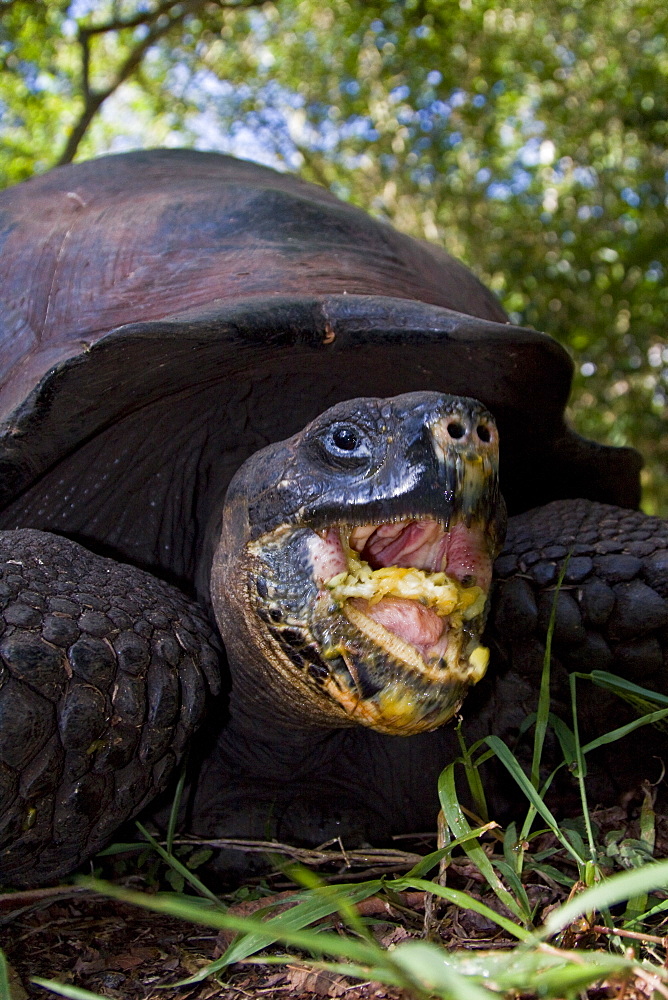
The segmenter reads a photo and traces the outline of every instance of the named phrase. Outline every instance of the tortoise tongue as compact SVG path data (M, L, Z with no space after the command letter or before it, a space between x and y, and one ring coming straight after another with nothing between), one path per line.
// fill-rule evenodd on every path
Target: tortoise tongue
M395 635L414 646L426 661L443 656L447 643L447 621L432 610L415 600L395 597L385 597L373 604L361 598L351 598L350 603L357 609Z

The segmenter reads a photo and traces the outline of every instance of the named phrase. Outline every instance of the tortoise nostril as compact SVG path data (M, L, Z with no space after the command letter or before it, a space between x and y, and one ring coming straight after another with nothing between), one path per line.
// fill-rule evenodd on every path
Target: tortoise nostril
M465 434L465 429L461 423L452 421L447 426L447 430L451 438L456 439L462 438Z
M487 443L491 440L491 434L488 426L481 424L476 428L477 434L480 440Z

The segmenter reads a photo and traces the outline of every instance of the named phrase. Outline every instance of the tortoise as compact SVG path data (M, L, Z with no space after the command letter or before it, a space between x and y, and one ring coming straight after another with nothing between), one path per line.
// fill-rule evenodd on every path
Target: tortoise
M495 730L510 739L532 705L558 573L570 554L556 606L554 678L563 680L566 670L606 668L662 686L668 621L668 533L664 521L638 512L640 457L631 449L605 447L577 436L563 420L572 377L572 360L549 336L512 325L493 295L462 265L437 247L415 240L296 177L213 153L159 149L114 155L54 170L1 193L0 589L0 881L9 887L39 884L71 872L162 791L204 717L191 761L187 822L194 833L221 836L277 835L315 844L337 835L370 840L433 826L437 773L457 752L452 727L443 725L484 672L491 646L492 668L463 704L471 737ZM619 759L609 779L628 780Z

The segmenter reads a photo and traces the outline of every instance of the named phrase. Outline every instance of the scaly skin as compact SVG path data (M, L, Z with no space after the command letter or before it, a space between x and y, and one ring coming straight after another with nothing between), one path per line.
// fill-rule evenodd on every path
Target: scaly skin
M668 524L663 520L632 511L582 500L556 502L511 519L505 546L496 564L497 592L493 622L495 641L507 661L525 665L533 658L521 652L517 644L542 643L551 608L557 577L567 553L571 553L558 599L553 644L556 656L565 659L572 668L609 670L660 684L665 683L664 641L668 618Z
M497 581L488 632L494 647L497 669L517 678L518 689L527 684L532 693L526 707L533 711L543 660L547 627L555 595L556 580L567 553L571 554L557 601L553 642L552 688L555 710L570 724L570 704L567 673L600 670L618 674L642 686L665 693L668 689L668 522L639 512L579 499L555 502L510 519L505 547L495 565ZM598 770L588 778L593 796L604 802L642 778L658 779L660 766L652 755L665 753L665 736L653 726L599 752L591 759L598 760ZM585 740L620 725L637 715L622 700L600 688L580 685L578 707Z
M219 687L218 643L200 608L174 588L140 570L94 555L69 540L28 529L0 532L0 883L13 886L28 886L63 876L106 844L117 827L163 789L186 744L203 717L207 693Z

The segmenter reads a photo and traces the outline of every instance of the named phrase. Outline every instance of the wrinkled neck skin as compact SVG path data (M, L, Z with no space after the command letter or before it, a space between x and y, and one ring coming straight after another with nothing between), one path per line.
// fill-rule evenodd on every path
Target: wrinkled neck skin
M353 725L344 715L334 716L327 700L323 698L321 707L314 703L312 692L299 687L279 669L275 669L276 654L266 629L266 624L249 613L251 577L248 570L247 547L250 537L246 502L239 498L233 499L226 504L220 541L214 555L211 577L211 598L215 616L224 640L232 682L230 698L230 720L233 729L253 729L259 737L266 732L268 742L279 744L286 742L299 743L301 733L304 740L310 740L316 730L330 730L333 725Z
M493 562L505 532L505 509L498 490L498 437L492 416L477 401L431 393L411 393L388 400L360 399L336 405L292 438L257 452L241 467L229 487L213 556L210 585L211 602L225 646L232 676L231 732L252 732L260 744L310 747L331 737L331 730L361 725L389 735L412 735L437 729L457 711L467 690L485 673L488 651L480 645Z

